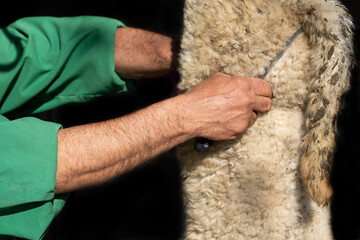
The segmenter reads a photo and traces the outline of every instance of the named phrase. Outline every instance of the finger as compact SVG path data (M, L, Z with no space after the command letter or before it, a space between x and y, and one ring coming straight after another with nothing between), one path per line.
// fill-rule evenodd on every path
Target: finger
M255 99L255 102L253 110L256 111L262 112L266 112L270 110L272 105L272 102L270 98L268 97L257 96Z
M253 111L251 114L250 118L249 119L249 127L251 127L256 121L257 117L257 113Z
M231 77L231 75L226 74L222 72L216 72L214 75L214 76L218 76Z
M266 81L262 79L256 78L248 78L250 79L252 88L256 95L266 97L272 97L272 92L270 84Z

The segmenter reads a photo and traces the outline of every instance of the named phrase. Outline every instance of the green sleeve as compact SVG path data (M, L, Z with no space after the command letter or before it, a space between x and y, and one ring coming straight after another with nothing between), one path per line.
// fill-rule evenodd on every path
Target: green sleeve
M58 18L43 17L39 18L26 18L17 21L6 28L0 30L0 197L0 239L7 239L7 235L30 239L41 239L49 225L55 216L62 208L65 202L64 196L57 196L54 192L57 162L57 133L61 125L32 118L26 118L10 121L2 115L11 114L24 114L40 112L51 109L70 102L83 102L108 93L116 93L126 91L131 87L131 83L118 77L114 70L114 41L116 28L124 26L120 21L98 17Z
M133 82L122 79L115 73L114 54L114 47L115 31L117 27L125 27L122 23L113 19L86 16L82 17L64 18L42 17L25 18L17 21L0 31L0 114L24 114L40 112L51 109L67 103L88 101L96 97L111 93L126 92Z
M57 213L61 210L65 202L64 196L56 196L54 192L57 161L57 132L62 126L55 123L47 122L34 118L24 118L11 121L0 115L0 196L0 235L8 235L20 237L28 239L40 239Z

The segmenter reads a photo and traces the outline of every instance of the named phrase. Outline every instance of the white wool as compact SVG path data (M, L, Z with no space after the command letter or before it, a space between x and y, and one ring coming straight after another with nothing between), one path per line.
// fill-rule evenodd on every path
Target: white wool
M194 141L189 141L178 148L178 153L183 169L187 222L186 239L332 239L329 205L328 205L332 192L329 180L334 146L336 116L340 109L340 96L349 89L350 69L352 65L352 22L342 5L337 0L291 0L287 1L273 0L187 0L185 5L184 30L181 47L180 62L181 81L178 88L185 92L218 71L233 75L254 76L262 74L271 61L283 47L286 41L301 24L303 32L274 67L266 78L273 88L273 107L269 113L259 115L257 122L238 140L216 142L207 153L198 153L193 149Z

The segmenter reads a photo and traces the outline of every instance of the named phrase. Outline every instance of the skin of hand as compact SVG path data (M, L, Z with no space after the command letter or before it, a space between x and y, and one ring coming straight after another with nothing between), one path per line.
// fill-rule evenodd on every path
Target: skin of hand
M191 95L188 101L188 107L184 109L184 113L191 118L191 121L185 121L195 127L196 136L203 137L214 140L227 140L236 138L248 128L253 125L257 117L256 112L265 112L271 110L271 100L272 92L269 83L261 79L227 75L222 73L217 73L212 76L198 85L187 94Z
M58 131L58 164L55 190L56 194L74 191L86 187L101 184L132 169L147 160L185 141L195 137L204 137L215 140L235 139L256 121L256 111L263 112L269 111L271 107L271 87L266 81L260 79L232 76L220 73L216 73L188 92L184 94L156 103L131 114L111 120L63 129ZM125 36L116 38L115 49L115 64L117 73L121 76L128 76L137 77L149 75L156 76L171 71L174 65L173 43L171 39L161 35L139 30L139 33L131 33L128 40ZM135 47L132 53L131 48L131 39L138 34L149 34L154 37L144 37L140 48L155 48L155 53L149 50L149 57L145 52L139 57L139 50ZM117 52L118 47L128 45L128 50ZM118 63L124 59L132 59L125 63ZM158 61L154 59L157 55L162 60ZM136 39L135 45L139 44L140 39ZM145 65L136 63L137 59Z

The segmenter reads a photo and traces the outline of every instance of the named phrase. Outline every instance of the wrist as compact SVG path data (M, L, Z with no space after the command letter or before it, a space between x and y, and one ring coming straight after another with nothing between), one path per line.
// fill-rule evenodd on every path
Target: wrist
M182 94L167 100L169 101L169 103L170 111L169 111L173 119L174 125L177 127L175 127L179 133L183 135L185 139L184 141L185 141L198 136L198 130L197 123L194 119L193 113L191 110L192 103L191 102L190 96L187 94Z

